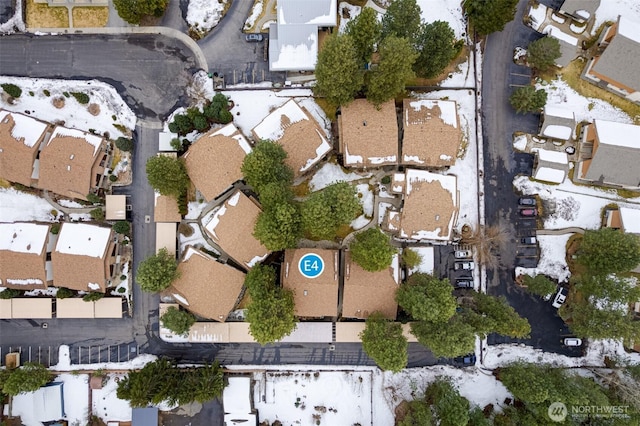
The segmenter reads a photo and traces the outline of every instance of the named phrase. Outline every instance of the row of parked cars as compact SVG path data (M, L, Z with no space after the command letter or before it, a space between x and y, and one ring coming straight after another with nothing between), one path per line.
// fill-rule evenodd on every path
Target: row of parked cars
M460 289L474 289L473 272L475 265L472 259L473 255L471 250L454 250L454 257L456 260L454 264L454 271L468 271L469 276L462 277L456 278L454 285L455 288Z
M519 208L519 214L524 217L534 217L538 215L537 207L537 202L535 198L527 197L520 197L519 200L519 206L524 208Z

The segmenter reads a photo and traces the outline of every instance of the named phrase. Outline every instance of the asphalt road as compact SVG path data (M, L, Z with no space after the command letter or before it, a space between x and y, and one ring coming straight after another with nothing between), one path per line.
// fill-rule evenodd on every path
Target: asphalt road
M195 70L195 61L189 49L180 41L160 35L139 35L131 34L126 36L84 35L65 35L49 36L15 35L0 37L0 75L79 79L97 79L113 85L139 118L158 119L163 117L183 101L184 89L189 77Z
M483 118L485 201L485 210L487 225L500 225L509 232L510 239L500 252L500 265L496 270L487 270L487 290L490 295L504 295L517 312L528 319L532 326L531 339L516 340L499 336L489 336L489 344L507 343L517 341L552 352L578 356L580 351L562 346L562 338L569 335L569 331L550 304L537 297L530 295L514 283L514 265L531 266L530 250L524 250L519 243L519 237L531 235L535 227L534 221L519 217L517 203L518 195L511 189L513 178L519 174L531 175L533 160L529 154L514 154L512 146L512 134L517 131L537 133L540 116L536 114L517 115L509 105L508 98L515 87L528 84L530 72L528 68L514 64L512 58L515 46L525 47L540 36L522 23L522 17L527 5L527 0L520 0L515 20L508 24L502 32L491 34L488 38L483 60L482 112Z

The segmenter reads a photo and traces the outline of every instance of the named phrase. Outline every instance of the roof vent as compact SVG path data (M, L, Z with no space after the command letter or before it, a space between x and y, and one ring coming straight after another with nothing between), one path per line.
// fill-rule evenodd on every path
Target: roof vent
M304 296L307 296L308 295L308 291L306 290L303 291Z
M366 120L364 121L363 122L363 126L367 126L367 124Z
M440 215L436 214L435 216L435 220L438 221L440 220Z
M73 160L75 155L73 154L71 154L69 158L71 159L69 160Z
M26 248L28 250L32 249L31 248L31 244L28 244Z

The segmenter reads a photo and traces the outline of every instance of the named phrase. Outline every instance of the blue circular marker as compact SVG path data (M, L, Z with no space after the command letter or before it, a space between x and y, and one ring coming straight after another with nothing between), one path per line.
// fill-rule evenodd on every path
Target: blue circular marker
M314 253L310 253L301 257L298 266L300 272L304 277L313 279L321 275L324 269L324 262L321 257Z

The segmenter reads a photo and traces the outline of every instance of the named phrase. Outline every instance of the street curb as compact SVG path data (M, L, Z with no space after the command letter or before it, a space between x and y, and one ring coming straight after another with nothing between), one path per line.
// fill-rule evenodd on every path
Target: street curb
M138 34L151 34L162 35L179 40L185 44L193 53L198 67L208 73L208 65L205 57L202 51L195 41L185 34L172 28L162 27L125 27L117 28L103 27L101 28L27 28L26 32L36 35L63 35L94 34L115 35Z

